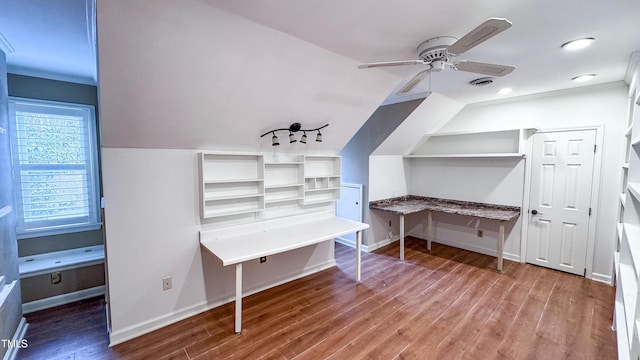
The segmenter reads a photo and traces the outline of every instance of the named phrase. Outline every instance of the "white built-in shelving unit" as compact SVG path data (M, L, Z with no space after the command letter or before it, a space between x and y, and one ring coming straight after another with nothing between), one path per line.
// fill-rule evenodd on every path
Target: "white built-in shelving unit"
M213 153L199 153L201 192L200 210L202 218L214 218L226 216L249 214L257 215L270 208L289 204L302 205L326 203L338 200L340 195L340 156L277 155Z
M304 166L304 203L307 204L319 203L338 200L340 198L341 168L341 158L338 156L306 156Z
M520 158L524 157L527 132L533 129L511 129L505 130L474 132L436 133L427 135L420 144L412 151L410 155L405 155L406 158Z
M201 217L206 218L233 215L248 213L253 213L263 210L265 205L264 162L262 155L245 155L223 154L200 153L201 193Z
M619 217L616 234L616 251L614 255L615 278L616 292L614 318L614 327L617 331L618 359L640 359L640 303L639 298L640 260L640 90L637 85L640 72L637 60L639 54L635 53L636 71L630 84L628 128L624 136L624 142L626 146L625 156L621 165L622 179L620 194Z

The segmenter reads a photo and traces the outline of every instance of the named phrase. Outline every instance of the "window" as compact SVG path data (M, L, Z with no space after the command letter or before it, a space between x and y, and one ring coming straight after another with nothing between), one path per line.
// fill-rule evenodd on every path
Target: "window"
M57 102L15 98L9 98L9 114L13 167L14 189L16 205L16 231L19 238L41 236L96 229L100 227L98 178L97 163L97 144L95 127L94 108L90 106Z

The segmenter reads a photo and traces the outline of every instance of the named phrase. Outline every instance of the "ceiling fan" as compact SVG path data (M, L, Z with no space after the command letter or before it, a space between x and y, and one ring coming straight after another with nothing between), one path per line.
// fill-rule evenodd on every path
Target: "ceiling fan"
M436 37L422 42L417 48L419 59L369 63L358 65L359 69L382 67L410 65L428 65L427 69L420 72L416 75L403 87L398 91L398 95L404 94L410 91L431 73L441 71L447 66L454 70L476 73L494 76L503 76L512 72L515 68L514 66L494 64L463 60L455 61L455 58L512 26L512 23L506 19L498 18L489 18L477 27L459 39L449 36Z

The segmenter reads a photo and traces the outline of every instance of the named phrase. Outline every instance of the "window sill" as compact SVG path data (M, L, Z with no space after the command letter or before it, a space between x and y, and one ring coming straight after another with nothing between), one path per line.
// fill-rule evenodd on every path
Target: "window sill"
M16 236L17 240L58 235L72 233L89 231L98 230L102 228L102 223L98 223L96 224L85 225L77 226L61 227L55 228L50 228L42 230L32 231L17 233Z

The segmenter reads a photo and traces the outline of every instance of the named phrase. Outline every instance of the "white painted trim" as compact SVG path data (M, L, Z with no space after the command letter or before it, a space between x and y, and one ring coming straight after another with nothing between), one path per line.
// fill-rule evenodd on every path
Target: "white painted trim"
M603 274L596 273L592 273L590 279L591 277L591 280L604 283L611 286L612 284L612 276Z
M110 342L109 346L113 346L142 335L190 317L209 310L227 303L235 301L235 293L215 300L201 302L189 307L181 309L177 311L153 318L144 322L130 326L114 332L111 332L109 336ZM245 297L265 290L336 266L335 258L331 260L304 270L300 273L291 273L274 282L267 284L258 286L242 292ZM233 331L230 327L229 331Z
M0 209L0 219L4 217L13 211L11 205L8 205Z
M636 51L631 54L627 69L625 75L624 80L629 86L629 95L632 96L638 81L638 74L636 74L636 70L640 67L640 51Z
M15 280L8 284L4 285L5 277L1 275L0 280L0 310L3 310L2 309L7 301L7 300L13 291L14 288L16 288L17 280Z
M50 297L25 303L22 306L23 315L33 312L58 306L106 294L105 293L106 287L105 285L94 287L73 292Z
M585 278L593 278L594 274L592 272L593 268L598 215L598 207L601 181L602 161L605 124L595 124L576 127L539 129L535 133L559 132L566 131L595 130L596 132L595 144L597 150L594 159L591 193L590 207L592 211L589 221L589 227L587 241L587 252L585 260L586 274ZM524 229L528 227L524 224L525 219L523 217L523 230L521 242L521 257L526 261L526 256L528 232L524 232ZM524 191L530 195L531 189L531 183L529 180L528 188ZM611 280L611 276L599 274L600 277L604 276ZM522 214L525 214L523 206ZM529 171L529 178L531 175L531 171ZM528 224L528 214L526 221ZM531 159L530 164L532 161L532 157L528 157Z
M339 243L350 247L355 249L356 245L355 241L341 237L338 237L334 240ZM361 250L365 252L370 252L391 242L387 242L386 244L379 246L374 247L366 245L361 245ZM373 245L377 245L379 243L377 243Z
M522 205L519 222L521 222L520 245L520 262L525 263L526 261L526 254L527 238L529 223L529 212L530 202L531 180L532 166L533 144L533 137L535 133L531 133L526 141L527 141L527 147L525 151L525 156L524 177Z
M14 334L11 340L15 342L16 341L21 341L24 337L26 333L28 326L26 319L22 317ZM8 349L3 358L3 360L14 360L16 356L17 352L19 348L12 347Z
M431 241L437 243L458 248L463 249L482 254L488 255L493 257L497 257L497 249L491 249L473 245L466 243L458 242L454 240L445 239L436 237ZM502 254L504 259L516 262L521 262L521 258L519 255L506 252ZM411 232L406 236L410 236L426 241L426 236L418 233Z
M4 36L0 32L0 50L6 54L4 55L7 55L14 52L15 50Z

